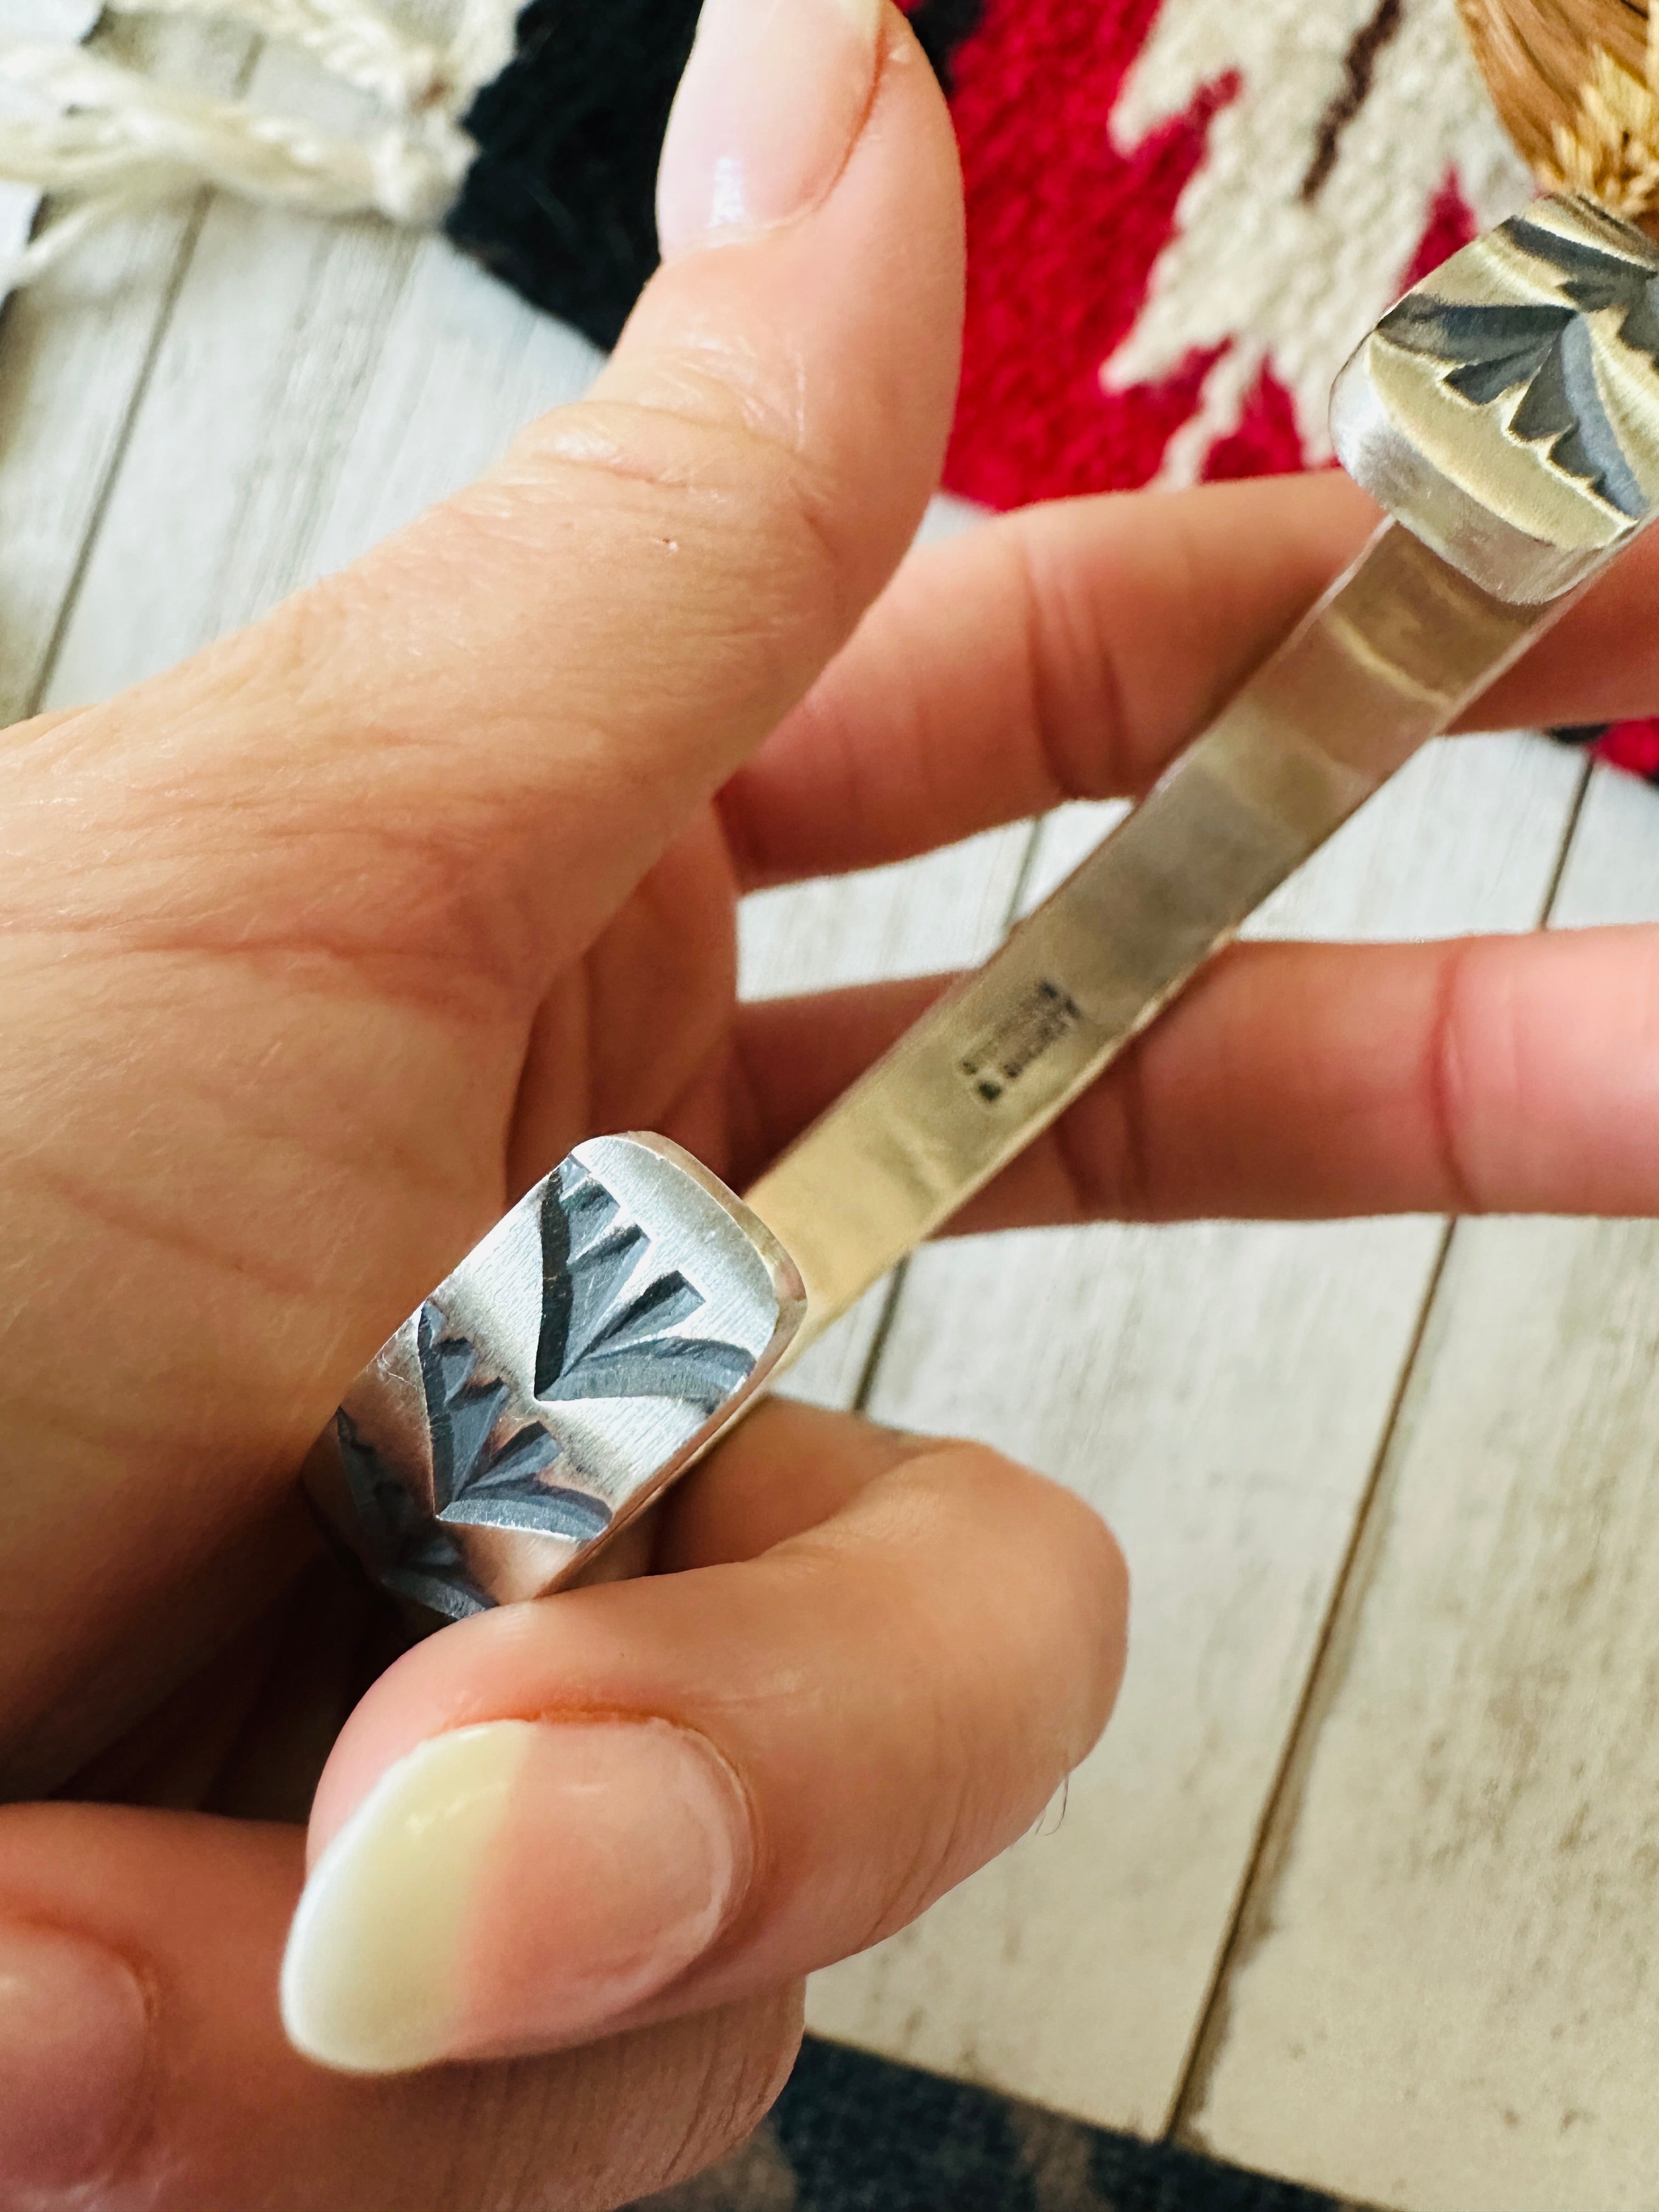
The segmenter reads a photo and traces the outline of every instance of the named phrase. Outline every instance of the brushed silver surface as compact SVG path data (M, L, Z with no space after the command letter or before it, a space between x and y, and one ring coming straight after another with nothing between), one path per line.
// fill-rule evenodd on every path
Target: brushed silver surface
M1444 727L1560 607L1518 608L1485 591L1393 522L1141 803L981 969L956 987L823 1115L745 1195L800 1266L810 1302L799 1350L910 1249L938 1228L1085 1089L1252 912L1431 735Z

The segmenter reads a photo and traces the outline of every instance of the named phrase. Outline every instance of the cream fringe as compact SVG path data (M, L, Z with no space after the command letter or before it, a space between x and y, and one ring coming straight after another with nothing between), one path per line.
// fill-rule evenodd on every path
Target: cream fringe
M44 272L75 247L91 226L110 216L213 186L255 200L331 216L373 211L398 224L427 228L446 213L477 149L459 125L477 89L500 72L513 52L515 0L466 0L454 35L441 45L414 40L368 0L110 0L113 11L210 17L239 23L308 54L331 76L374 99L386 113L385 124L355 136L191 90L175 88L76 47L0 41L0 82L23 93L25 113L0 118L0 177L48 193L63 207L0 273L0 294Z

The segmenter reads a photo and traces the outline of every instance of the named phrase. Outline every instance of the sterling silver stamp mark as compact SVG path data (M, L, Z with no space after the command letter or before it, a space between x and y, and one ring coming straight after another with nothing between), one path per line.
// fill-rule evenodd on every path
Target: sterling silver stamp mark
M1011 1008L975 1037L957 1064L977 1096L988 1104L997 1103L1036 1060L1082 1023L1085 1018L1070 992L1047 976L1024 992Z

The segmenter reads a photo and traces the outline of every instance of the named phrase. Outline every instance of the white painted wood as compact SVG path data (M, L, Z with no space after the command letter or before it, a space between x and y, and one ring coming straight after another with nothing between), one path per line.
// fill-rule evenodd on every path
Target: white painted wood
M31 711L40 695L61 614L122 443L193 221L192 210L180 208L94 234L65 268L7 301L0 324L0 724ZM250 52L248 37L182 22L151 26L125 19L99 33L100 49L170 78L185 76L216 90L230 91Z
M70 46L85 40L98 11L87 0L0 0L0 41ZM10 181L0 182L0 300L4 298L4 274L28 240L38 207L38 195L32 188ZM43 112L40 97L10 83L0 85L0 131L7 117L30 118Z
M1433 1222L1370 1227L1101 1231L977 1240L915 1262L871 1403L876 1418L901 1425L975 1434L1071 1483L1106 1514L1127 1550L1134 1585L1131 1662L1120 1709L1103 1746L1073 1781L1063 1820L1026 1840L903 1936L814 1984L810 2019L817 2030L1115 2126L1156 2133L1166 2119L1364 1483L1407 1348L1438 1231Z
M1029 824L972 837L922 860L760 893L744 902L740 927L741 989L744 998L762 998L811 989L828 989L885 978L942 974L984 958L1003 933L1030 839Z
M1654 840L1659 837L1659 792L1631 776L1599 766L1593 771L1552 914L1553 927L1573 927L1659 921L1659 857Z
M603 358L579 333L532 308L446 241L434 237L418 244L379 346L368 362L351 448L323 483L318 528L302 565L306 577L333 570L495 464L520 430L548 410L582 396Z
M1435 1221L1088 1231L938 1246L914 1261L871 1401L880 1419L980 1435L1072 1484L1103 1508L1125 1542L1135 1588L1129 1671L1119 1713L1101 1749L1074 1780L1060 1826L1025 1841L904 1936L815 1981L808 2015L818 2030L1110 2124L1154 2132L1167 2124L1417 1323L1443 1232ZM1375 937L1528 925L1540 913L1581 769L1532 738L1504 738L1432 748L1275 905L1279 928ZM1049 830L1040 878L1067 866L1096 823L1070 813Z
M547 409L580 396L601 358L578 334L537 312L438 237L414 238L377 222L317 222L221 198L211 204L155 362L51 681L52 704L105 696L248 620L299 584L341 565L498 459L514 434ZM250 94L271 107L331 109L306 64L273 50L260 58ZM964 526L967 516L944 512L929 519L930 535Z
M436 238L417 238L377 222L315 222L221 198L210 203L155 357L52 677L52 704L106 696L255 616L300 581L344 561L494 460L524 422L586 387L599 358L580 338L532 309ZM362 112L358 97L330 84L305 60L274 48L259 57L247 94L258 105L346 125Z
M1197 2096L1192 2135L1225 2155L1420 2212L1549 2212L1650 2206L1659 2191L1652 2085L1659 2047L1653 1842L1659 1826L1659 1229L1652 1224L1495 1220L1460 1224L1285 1804L1254 1892ZM1597 770L1564 877L1555 919L1564 925L1659 920L1659 795L1630 780Z
M827 1330L789 1369L778 1385L779 1395L835 1410L844 1410L855 1406L894 1287L891 1277L876 1285L856 1306Z
M321 503L354 432L368 372L415 251L414 241L374 223L315 224L221 198L211 204L155 360L52 679L53 702L101 697L184 655L269 605L302 574ZM266 98L292 69L285 57L266 55L256 72L252 93Z

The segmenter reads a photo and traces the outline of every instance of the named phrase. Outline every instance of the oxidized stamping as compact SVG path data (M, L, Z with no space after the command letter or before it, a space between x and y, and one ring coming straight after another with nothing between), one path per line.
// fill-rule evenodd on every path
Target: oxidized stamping
M307 1483L329 1521L390 1592L428 1612L452 1618L555 1589L706 1446L766 1377L796 1332L804 1308L799 1276L775 1239L706 1170L664 1139L603 1137L582 1145L511 1211L404 1323L354 1384L307 1466Z
M1332 433L1343 465L1409 529L1484 588L1512 603L1543 604L1578 585L1653 517L1659 502L1659 252L1643 234L1579 198L1544 199L1455 254L1385 316L1345 368L1333 392Z

